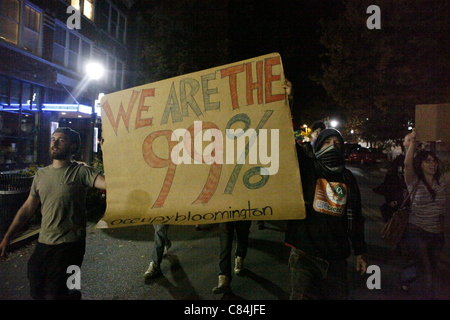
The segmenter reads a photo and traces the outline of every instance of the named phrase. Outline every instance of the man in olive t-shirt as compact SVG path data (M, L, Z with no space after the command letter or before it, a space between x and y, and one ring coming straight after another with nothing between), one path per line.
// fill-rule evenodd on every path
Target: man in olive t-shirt
M28 263L28 277L30 285L30 292L33 299L81 299L81 293L77 291L70 291L67 284L69 266L81 267L85 251L86 223L85 201L87 190L90 186L106 190L105 177L96 169L71 161L73 154L77 153L81 142L78 132L66 127L56 129L52 136L50 147L50 154L53 160L51 165L39 170L35 176L29 196L17 213L12 223L0 244L0 255L4 256L12 236L25 224L34 213L40 203L42 216L41 229L37 245Z

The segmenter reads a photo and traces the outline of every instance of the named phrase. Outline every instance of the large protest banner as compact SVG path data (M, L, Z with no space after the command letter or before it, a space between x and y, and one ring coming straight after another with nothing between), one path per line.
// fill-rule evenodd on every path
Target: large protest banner
M304 219L305 211L290 111L286 93L283 84L285 80L281 58L278 53L274 53L239 62L172 78L105 95L101 100L102 116L103 158L107 184L107 210L102 220L97 224L97 228L109 228L148 224L174 224L183 225L213 223L242 220L271 220Z

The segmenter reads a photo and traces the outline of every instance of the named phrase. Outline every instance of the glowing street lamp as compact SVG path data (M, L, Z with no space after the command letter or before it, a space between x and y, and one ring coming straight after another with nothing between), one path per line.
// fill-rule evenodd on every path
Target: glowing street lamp
M86 66L86 68L85 68L87 76L92 80L98 80L102 77L104 73L104 69L102 65L100 63L96 62L89 62Z
M100 63L92 61L87 64L85 68L86 73L89 79L95 81L95 85L94 87L95 97L93 100L92 107L90 124L89 133L89 137L92 142L92 144L89 149L89 164L93 164L93 159L94 147L96 147L97 140L95 137L95 125L97 116L95 108L96 106L96 99L98 92L97 84L99 79L103 76L104 72L104 68Z

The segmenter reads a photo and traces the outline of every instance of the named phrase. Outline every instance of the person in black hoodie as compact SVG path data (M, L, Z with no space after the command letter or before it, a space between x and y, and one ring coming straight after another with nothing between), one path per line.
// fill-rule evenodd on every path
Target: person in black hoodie
M385 202L380 207L380 213L385 223L392 217L393 213L399 209L404 201L404 197L408 194L406 184L404 180L404 167L405 153L411 143L411 133L408 133L404 138L403 145L405 151L397 156L388 167L384 181L379 185L372 189L376 193L385 196Z
M297 147L299 164L306 210L306 219L288 221L285 238L286 245L291 247L289 262L291 273L291 300L334 299L348 299L349 290L347 275L347 259L350 255L352 248L356 259L356 269L362 275L366 273L367 266L364 227L365 220L362 214L360 190L356 180L352 173L346 168L343 151L344 141L339 131L329 128L322 131L317 138L313 148L314 153L312 157L307 155L302 147Z

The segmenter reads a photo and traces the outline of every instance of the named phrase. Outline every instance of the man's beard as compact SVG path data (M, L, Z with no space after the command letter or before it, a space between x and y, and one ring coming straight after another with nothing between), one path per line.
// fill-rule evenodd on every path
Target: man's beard
M58 148L52 149L51 147L50 152L50 157L53 159L57 160L61 160L70 159L71 155L70 151L68 150L63 150Z

